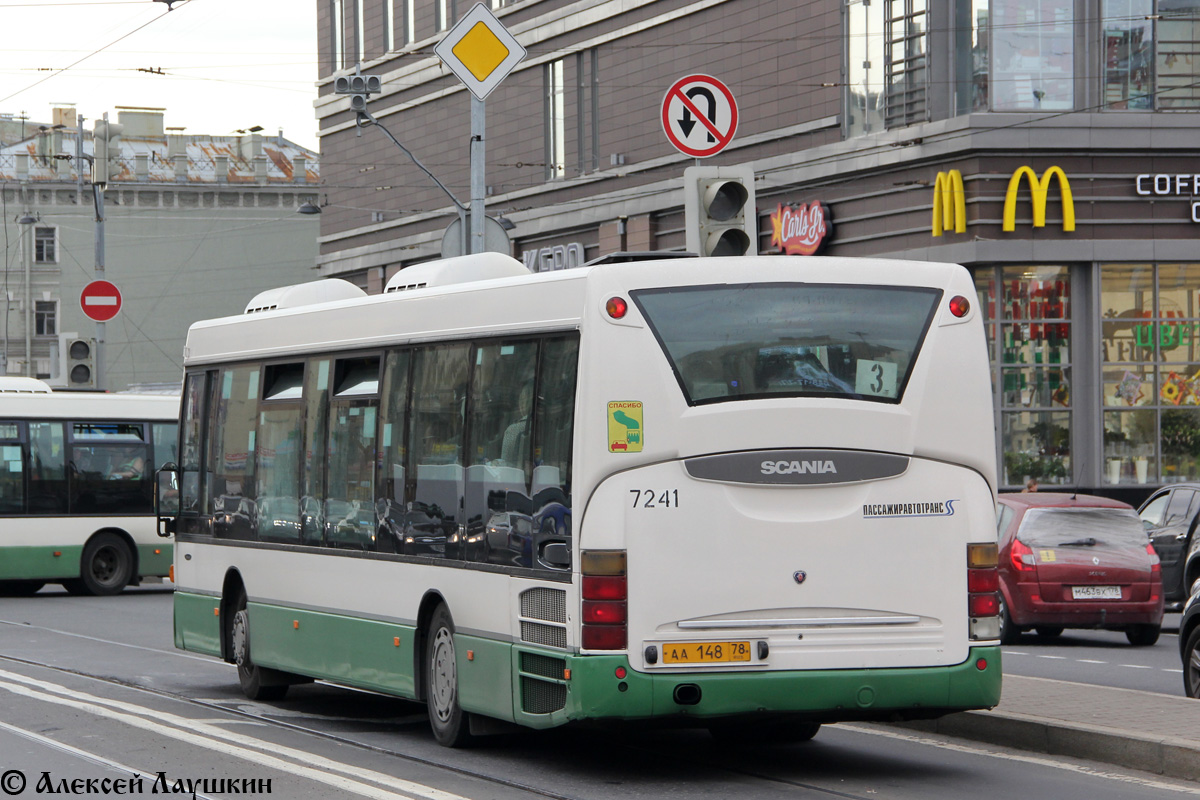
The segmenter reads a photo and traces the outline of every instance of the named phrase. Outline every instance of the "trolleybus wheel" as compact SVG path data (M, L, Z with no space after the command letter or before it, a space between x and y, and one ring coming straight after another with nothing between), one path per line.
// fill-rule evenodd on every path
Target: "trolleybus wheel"
M471 741L467 716L459 705L457 695L458 685L453 621L445 605L439 605L433 613L426 636L425 660L427 683L426 692L428 713L433 733L438 743L448 747L462 747Z
M267 669L254 664L251 658L249 620L245 594L240 594L238 599L230 631L230 637L240 685L243 692L249 699L257 701L270 701L283 699L288 690L288 682L281 682L281 677L276 671Z
M89 594L97 596L105 596L114 595L121 592L133 577L133 554L124 540L112 533L102 533L89 540L83 551L80 578L76 581L64 582L64 586L73 594Z

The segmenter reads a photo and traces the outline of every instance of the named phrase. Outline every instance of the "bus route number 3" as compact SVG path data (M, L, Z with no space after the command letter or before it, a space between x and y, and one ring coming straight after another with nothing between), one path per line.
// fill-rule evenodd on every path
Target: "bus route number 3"
M632 505L633 509L644 508L677 508L679 504L678 489L659 490L649 489L630 489L629 491L632 496Z

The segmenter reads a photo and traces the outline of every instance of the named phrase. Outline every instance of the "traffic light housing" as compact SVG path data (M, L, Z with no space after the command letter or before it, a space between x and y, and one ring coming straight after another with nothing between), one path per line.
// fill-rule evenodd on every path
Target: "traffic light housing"
M92 183L100 185L106 185L111 177L120 173L119 152L119 139L124 129L123 125L115 123L102 119L94 123L93 133L94 157Z
M757 255L757 218L753 168L746 166L728 167L691 167L684 170L686 249L702 256L732 256Z
M96 384L96 339L76 338L69 340L67 347L67 356L66 375L68 388L95 388Z
M381 80L378 76L368 75L362 75L356 68L356 73L352 76L336 77L334 86L336 94L350 95L350 109L357 113L365 112L369 95L381 93Z

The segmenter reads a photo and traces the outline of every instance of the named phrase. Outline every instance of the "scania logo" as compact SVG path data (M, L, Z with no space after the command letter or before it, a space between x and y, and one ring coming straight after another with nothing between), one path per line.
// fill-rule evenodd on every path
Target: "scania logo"
M814 474L837 473L836 464L831 460L784 461L762 461L761 466L761 471L763 475L782 474Z
M801 584L805 582L807 576L804 571L796 571L793 575L794 580L797 584Z

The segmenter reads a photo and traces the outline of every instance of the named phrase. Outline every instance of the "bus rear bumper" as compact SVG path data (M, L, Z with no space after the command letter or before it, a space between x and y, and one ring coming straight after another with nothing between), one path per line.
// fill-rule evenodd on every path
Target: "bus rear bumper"
M586 656L569 658L570 677L565 706L557 714L519 714L519 722L539 728L575 720L624 720L645 719L697 724L722 718L788 715L823 722L858 720L892 721L935 718L951 712L994 707L999 703L1001 691L1001 656L1000 647L974 647L964 663L945 667L737 673L694 672L650 673L632 671L625 656Z

